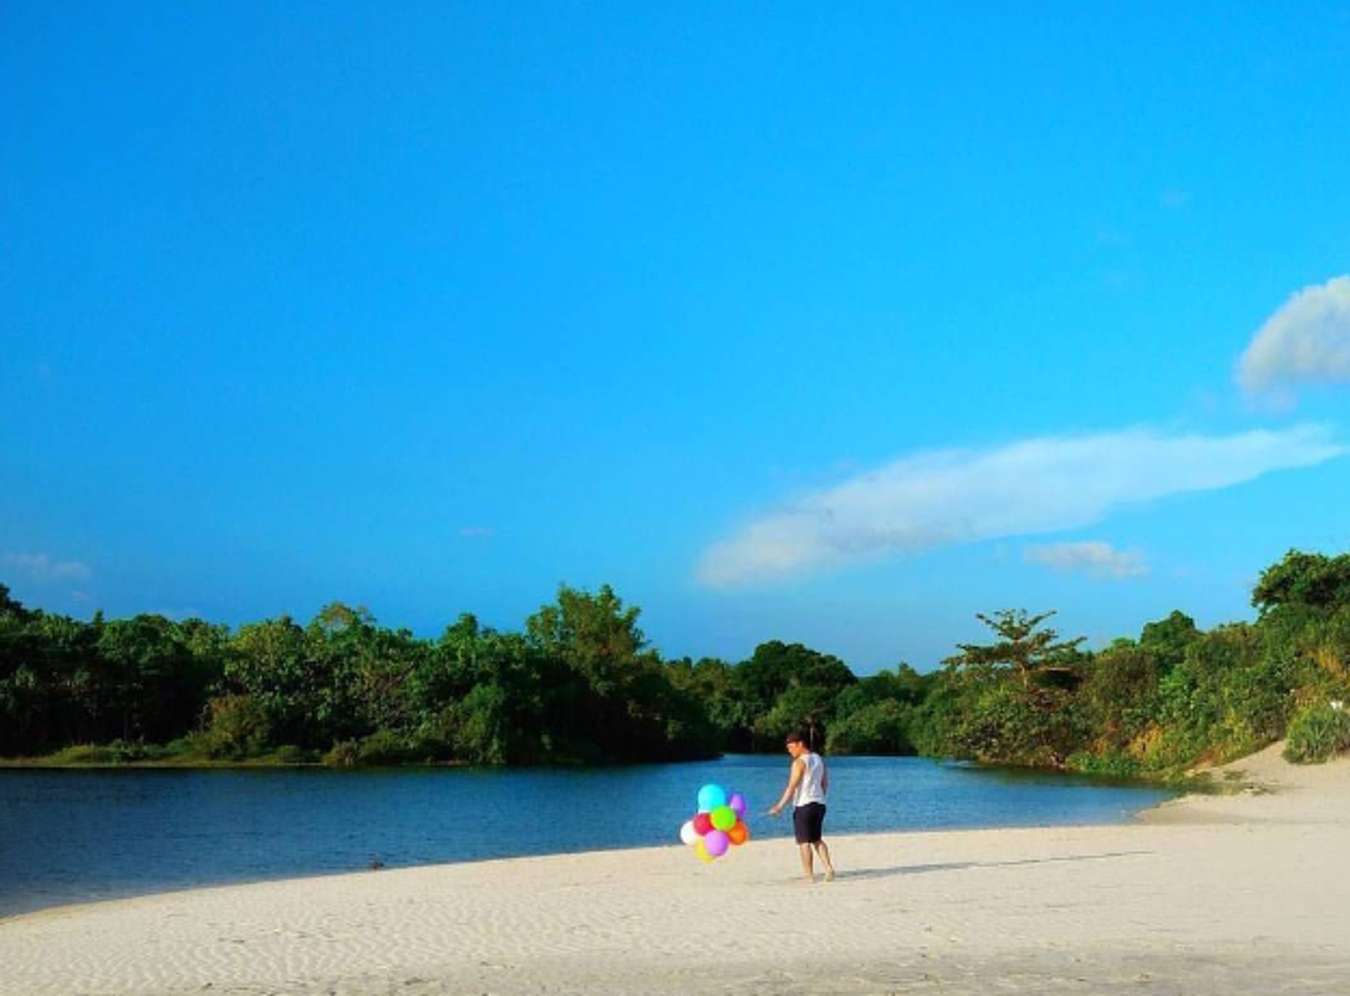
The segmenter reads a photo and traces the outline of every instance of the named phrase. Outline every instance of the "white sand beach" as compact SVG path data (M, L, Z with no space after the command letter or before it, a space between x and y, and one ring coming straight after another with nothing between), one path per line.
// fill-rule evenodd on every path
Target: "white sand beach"
M205 889L53 910L0 921L0 995L87 994L777 993L1162 993L1193 994L1350 993L1350 879L1344 871L1350 836L1350 759L1306 769L1285 765L1274 748L1232 766L1272 789L1271 793L1191 797L1166 804L1129 825L892 834L832 838L840 878L812 886L798 880L795 847L785 840L754 841L711 866L702 866L681 846L415 868Z

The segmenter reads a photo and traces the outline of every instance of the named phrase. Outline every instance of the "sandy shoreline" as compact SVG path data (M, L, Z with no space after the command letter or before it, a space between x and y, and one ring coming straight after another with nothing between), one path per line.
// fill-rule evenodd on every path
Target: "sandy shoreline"
M217 887L44 911L0 922L0 994L359 993L818 993L1350 993L1350 943L1342 921L1350 896L1342 862L1350 836L1350 761L1294 769L1269 750L1233 766L1274 792L1187 798L1165 804L1130 825L904 833L831 838L842 874L835 883L808 886L796 880L793 846L783 840L754 841L711 867L700 866L681 846L479 862Z

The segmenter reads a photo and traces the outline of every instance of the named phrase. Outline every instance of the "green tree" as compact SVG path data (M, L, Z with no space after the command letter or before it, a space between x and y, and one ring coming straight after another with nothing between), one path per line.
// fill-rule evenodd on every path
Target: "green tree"
M1350 553L1333 557L1290 550L1282 560L1264 570L1252 594L1252 603L1263 615L1279 606L1302 606L1324 611L1331 611L1340 606L1350 605Z
M718 750L717 732L691 693L675 687L656 653L645 649L645 638L636 623L641 610L625 605L607 584L594 594L563 585L554 604L544 606L526 621L526 642L545 674L544 711L550 742L610 760L653 760L712 755Z
M912 707L892 698L887 698L863 706L839 718L831 725L828 740L829 753L842 754L908 755L916 752L909 735Z
M161 615L141 614L126 620L113 620L102 626L97 641L98 653L110 671L113 686L114 708L121 717L119 736L124 740L134 739L162 742L185 732L185 718L193 715L203 706L210 675L198 667L176 624Z
M210 700L206 712L203 742L209 755L217 758L244 759L264 752L271 742L272 732L267 711L249 695L222 695Z
M1093 738L1092 751L1098 754L1124 752L1156 722L1161 704L1159 692L1163 670L1159 654L1152 648L1158 644L1141 642L1113 646L1091 658L1085 668L1085 678L1077 694L1075 705L1083 725Z
M751 658L737 665L733 672L733 680L751 716L758 717L752 724L755 748L779 749L785 733L799 726L819 745L824 743L834 700L842 690L856 682L857 678L842 660L797 643L789 644L774 640L757 645Z
M246 694L264 710L269 728L279 743L288 743L315 748L327 747L333 739L331 730L325 729L319 720L321 677L308 659L305 631L287 615L242 626L231 640L224 678L230 691Z
M1079 659L1077 648L1085 638L1060 641L1057 632L1051 628L1039 629L1040 625L1056 613L1052 611L1032 616L1021 610L1001 610L990 617L977 612L976 616L1000 638L993 644L957 644L960 654L948 658L945 663L950 667L982 672L1010 672L1025 690L1031 690L1039 679L1052 675L1072 672Z
M752 730L756 715L740 692L733 667L725 661L715 658L701 658L696 662L687 657L665 663L669 679L674 686L692 696L702 707L710 722L716 727L722 745L732 750L748 751L752 748L753 738Z
M1023 610L1003 610L991 616L976 614L999 638L992 644L958 644L959 653L944 662L952 676L951 689L958 715L945 725L948 751L985 760L999 759L1018 763L1060 766L1078 746L1078 734L1069 705L1081 675L1082 656L1077 649L1084 639L1060 640L1056 630L1040 627L1054 612L1029 615Z
M809 746L819 751L825 745L829 722L834 710L835 692L825 685L796 685L785 690L775 701L774 706L755 722L755 731L760 743L781 745L788 732L799 730L807 736Z
M887 701L893 701L899 704L912 706L921 702L927 693L929 682L906 663L901 663L895 671L884 669L873 675L861 678L840 690L835 701L835 717L843 717L868 706Z
M26 622L30 615L24 608L21 603L11 597L10 590L6 585L0 583L0 616L13 616L20 622Z
M1180 663L1184 658L1187 648L1202 635L1192 618L1178 610L1174 610L1166 618L1144 624L1139 641L1139 646L1152 653L1160 666L1166 670Z
M608 584L594 594L561 585L555 604L543 606L526 621L526 635L531 644L543 654L563 660L578 673L585 677L598 695L607 696L619 688L626 673L647 641L637 625L640 608L626 607Z

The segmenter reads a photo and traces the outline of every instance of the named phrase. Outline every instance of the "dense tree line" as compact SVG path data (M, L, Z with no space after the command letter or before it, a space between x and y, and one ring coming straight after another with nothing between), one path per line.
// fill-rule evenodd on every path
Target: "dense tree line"
M106 745L66 752L71 760L166 758L242 759L270 755L282 760L324 759L335 764L454 760L483 764L663 760L710 756L720 749L719 735L693 691L672 681L673 672L645 644L634 608L626 608L607 586L594 595L563 587L555 602L528 618L523 633L498 633L465 614L433 640L379 626L366 610L331 603L304 627L286 616L240 626L236 631L195 620L176 622L152 614L110 621L97 614L89 623L25 609L0 591L0 755L35 755L80 745Z
M991 629L992 643L960 645L942 667L922 676L907 665L859 679L841 659L797 644L768 641L738 664L712 658L665 660L646 644L637 616L608 586L594 594L565 587L516 632L498 632L463 614L435 640L379 626L367 611L334 602L303 626L285 615L232 629L194 619L180 622L153 615L84 621L24 608L0 585L0 756L52 755L66 761L322 760L336 765L450 761L484 764L573 763L691 759L728 751L779 750L785 732L799 727L832 753L925 754L1125 775L1167 771L1244 754L1288 734L1292 756L1313 760L1350 746L1350 720L1340 704L1350 699L1350 558L1292 552L1264 572L1252 596L1258 619L1202 631L1179 610L1094 653L1046 625L1054 613L999 612L978 617Z
M925 753L1120 775L1159 773L1240 757L1287 735L1287 755L1298 761L1321 760L1350 746L1350 718L1343 706L1350 698L1350 555L1330 557L1293 551L1263 573L1251 596L1259 618L1202 631L1181 611L1145 625L1137 638L1122 638L1096 653L1081 652L1078 640L1063 641L1044 624L1049 617L1008 611L985 619L998 638L991 646L962 646L934 678L910 729L912 741Z

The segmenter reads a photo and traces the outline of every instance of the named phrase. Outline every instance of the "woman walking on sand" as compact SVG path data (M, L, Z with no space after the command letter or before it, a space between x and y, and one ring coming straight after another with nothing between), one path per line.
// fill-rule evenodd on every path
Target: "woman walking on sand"
M791 798L794 803L793 818L795 839L798 845L803 874L807 881L815 883L813 856L818 854L826 870L825 881L832 881L836 875L829 850L822 837L823 822L826 811L825 800L829 783L828 771L824 760L810 749L802 732L793 732L787 736L785 745L788 752L793 759L787 785L780 799L768 812L776 817Z

